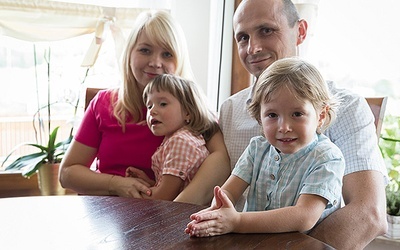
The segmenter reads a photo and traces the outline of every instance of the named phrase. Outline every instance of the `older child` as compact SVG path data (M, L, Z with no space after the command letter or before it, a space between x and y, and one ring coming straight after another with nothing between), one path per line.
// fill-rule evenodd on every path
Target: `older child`
M261 74L256 83L255 90L249 109L250 113L262 126L264 136L254 136L238 161L231 175L222 187L214 187L214 199L211 207L190 216L193 221L188 224L185 232L193 236L203 237L223 234L231 232L244 233L264 233L296 231L305 232L312 228L329 214L340 207L342 179L345 165L342 153L327 137L322 134L335 117L335 103L330 95L324 80L316 68L303 60L295 58L288 58L277 61ZM249 185L249 192L247 198L247 212L237 212L233 205Z
M161 145L157 150L152 157L152 166L156 179L155 185L152 188L152 194L150 197L143 194L143 198L173 200L189 183L193 178L202 163L209 153L205 145L204 135L207 140L217 132L219 128L216 119L208 109L206 103L202 94L193 82L173 75L164 74L158 76L145 87L143 94L143 100L148 109L147 114L147 124L155 136L165 136ZM143 179L147 182L154 184L144 173L133 167L129 167L126 172L126 176L131 176Z

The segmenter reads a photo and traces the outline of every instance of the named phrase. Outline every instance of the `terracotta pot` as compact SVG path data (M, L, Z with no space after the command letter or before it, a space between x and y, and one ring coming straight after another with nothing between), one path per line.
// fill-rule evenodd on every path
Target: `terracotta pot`
M385 235L386 237L394 239L400 239L400 216L396 216L390 215L387 214L388 228L388 230L386 234Z
M58 178L59 168L59 164L44 164L39 168L38 175L38 181L40 192L41 190L41 195L45 196L48 195L64 195L66 191L61 185Z

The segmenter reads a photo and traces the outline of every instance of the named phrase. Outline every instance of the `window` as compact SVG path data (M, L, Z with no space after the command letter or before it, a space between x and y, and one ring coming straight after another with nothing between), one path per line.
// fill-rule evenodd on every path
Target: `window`
M72 127L74 119L78 120L83 113L84 95L84 89L89 86L102 87L117 87L120 83L120 77L114 46L112 39L106 40L98 57L98 62L88 71L88 75L84 83L87 67L80 67L94 35L84 35L77 37L55 42L43 42L35 43L4 36L0 37L0 57L4 59L0 64L0 73L2 98L0 100L0 121L1 137L0 156L4 157L17 145L24 142L39 142L47 138L45 134L41 140L39 131L36 139L33 123L33 117L37 110L41 109L40 115L46 129L48 117L46 106L47 102L48 80L50 83L50 96L52 124L52 129L60 125L58 140L66 139ZM22 148L15 154L34 152L30 147ZM79 96L80 100L75 118L74 112ZM36 130L40 125L35 122Z
M321 0L318 7L318 15L314 23L315 29L310 41L307 57L319 67L327 79L333 80L340 86L351 89L364 96L389 96L386 114L400 115L399 105L400 93L400 62L398 58L400 54L400 47L397 43L400 39L400 31L398 27L398 9L393 7L398 3L394 0L383 0L379 1L369 0L337 0L333 1Z
M2 163L6 155L10 153L13 148L23 142L27 142L44 144L48 140L47 131L48 111L46 107L48 100L48 86L50 86L51 120L51 129L60 126L57 142L67 138L75 121L79 121L79 117L83 114L84 91L85 87L118 87L120 83L119 63L118 58L121 51L116 51L123 46L123 37L127 37L136 16L145 9L170 9L170 0L160 2L139 0L132 3L124 3L129 6L125 8L121 1L114 3L118 8L109 5L106 1L81 1L77 4L73 1L0 1L0 64L0 92L2 96L0 100L0 162ZM96 63L93 67L80 67L94 38L94 34L102 34L103 42ZM37 134L32 123L34 116L39 108L43 126L35 122ZM33 151L32 147L21 147L14 155L28 154ZM121 31L118 35L111 37L110 26ZM44 135L40 136L39 125L45 128ZM80 101L75 115L75 107L80 97ZM104 6L90 4L108 4ZM82 2L90 3L84 6Z

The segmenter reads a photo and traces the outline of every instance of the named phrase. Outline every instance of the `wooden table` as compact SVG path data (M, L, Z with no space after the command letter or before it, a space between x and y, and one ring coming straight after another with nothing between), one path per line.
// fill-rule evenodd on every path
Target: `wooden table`
M269 234L230 234L206 238L192 238L184 233L184 229L189 220L189 215L199 210L201 206L174 202L103 196L39 196L37 197L6 198L0 199L0 249L7 249L129 249L259 249L332 249L331 247L309 236L299 233Z

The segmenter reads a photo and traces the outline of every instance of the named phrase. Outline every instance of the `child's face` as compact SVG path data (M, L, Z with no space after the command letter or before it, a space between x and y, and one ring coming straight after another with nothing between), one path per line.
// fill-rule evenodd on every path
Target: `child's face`
M261 121L264 134L269 143L278 149L283 153L288 154L294 153L310 143L313 139L316 133L316 130L321 121L325 118L325 112L321 112L321 115L316 112L311 102L307 100L301 101L296 98L288 88L282 87L273 94L270 102L261 104Z
M149 93L146 105L148 109L147 114L147 123L150 129L154 135L161 136L170 136L179 129L186 125L185 120L189 119L189 115L183 110L181 105L179 101L172 95L168 92L164 91L156 92L158 91L154 91Z

